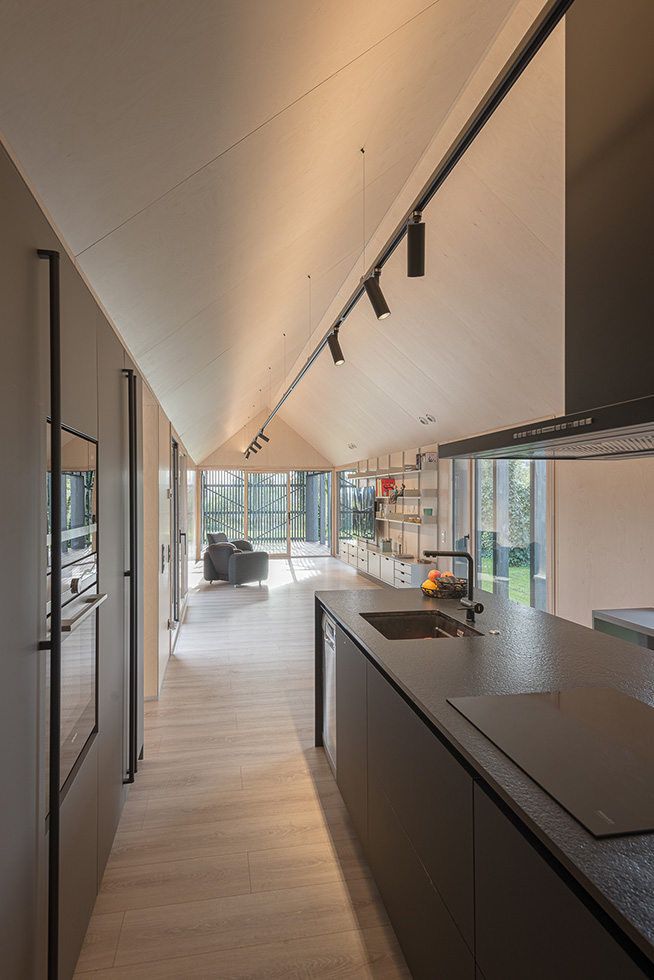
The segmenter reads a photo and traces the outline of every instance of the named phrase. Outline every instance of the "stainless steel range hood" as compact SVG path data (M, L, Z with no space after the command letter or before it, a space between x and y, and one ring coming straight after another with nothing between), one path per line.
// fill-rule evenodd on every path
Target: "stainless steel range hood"
M612 459L654 456L654 395L586 412L566 415L539 422L522 425L458 441L439 444L439 458L459 458Z

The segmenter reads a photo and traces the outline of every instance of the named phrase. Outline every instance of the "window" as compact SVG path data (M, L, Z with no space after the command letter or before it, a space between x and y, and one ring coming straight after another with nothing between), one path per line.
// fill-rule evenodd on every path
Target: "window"
M545 610L546 604L546 461L484 459L475 461L457 460L453 462L453 538L456 550L471 550L475 559L476 588ZM466 570L463 562L454 566L455 573L464 577Z
M477 566L477 587L540 609L546 609L545 527L546 467L545 461L517 460L478 460L475 464L475 488L474 531Z
M357 536L369 539L374 539L374 524L375 488L371 486L360 487L354 480L350 479L348 471L340 471L339 476L339 540L349 540Z

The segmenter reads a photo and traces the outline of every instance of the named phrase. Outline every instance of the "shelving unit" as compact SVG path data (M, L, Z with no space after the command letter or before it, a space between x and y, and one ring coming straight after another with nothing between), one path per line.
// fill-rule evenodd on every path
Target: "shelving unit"
M395 545L393 550L402 553L410 552L420 554L421 546L421 528L437 525L438 487L438 465L436 461L425 462L418 468L412 464L416 457L414 453L393 454L396 460L401 455L401 462L391 462L387 456L388 466L380 465L375 469L370 469L370 460L366 461L366 470L360 469L351 474L351 478L359 483L375 481L379 479L393 478L400 483L409 484L391 504L390 495L375 497L375 508L376 544L382 538L392 538ZM434 485L425 486L425 473L435 473ZM425 500L432 501L431 514L424 514ZM412 463L405 462L410 458Z

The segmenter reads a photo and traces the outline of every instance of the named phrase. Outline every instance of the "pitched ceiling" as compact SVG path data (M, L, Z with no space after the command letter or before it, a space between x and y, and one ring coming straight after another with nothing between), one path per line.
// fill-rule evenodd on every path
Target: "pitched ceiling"
M321 2L232 0L117 0L97 5L84 0L25 0L4 10L0 57L0 129L195 460L203 459L276 401L360 279L364 240L368 263L539 10L543 0L333 0ZM359 457L557 412L562 408L562 38L553 36L427 212L428 275L422 280L406 280L399 251L384 270L383 285L394 315L379 324L361 302L340 333L347 361L337 370L325 352L280 413L303 438L333 462ZM437 417L428 437L416 417L427 412Z

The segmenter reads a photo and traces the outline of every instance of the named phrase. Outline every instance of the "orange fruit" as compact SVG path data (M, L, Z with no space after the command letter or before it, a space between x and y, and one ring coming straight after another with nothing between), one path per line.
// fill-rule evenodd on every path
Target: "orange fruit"
M453 573L449 571L447 571L442 573L442 577L454 577Z
M440 577L441 573L436 569L432 569L428 574L428 579L432 581L433 582Z
M422 588L427 590L430 591L435 591L436 587L433 581L429 579L428 579L422 584Z

